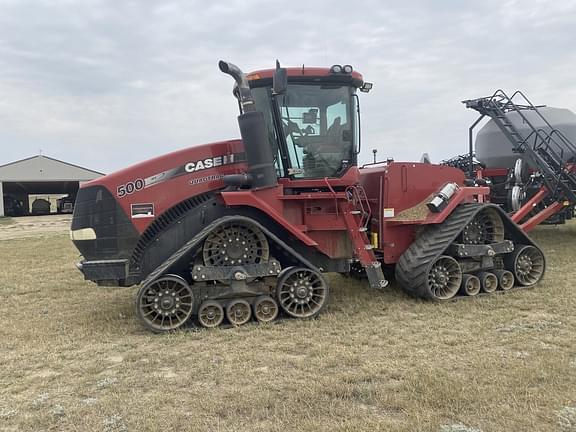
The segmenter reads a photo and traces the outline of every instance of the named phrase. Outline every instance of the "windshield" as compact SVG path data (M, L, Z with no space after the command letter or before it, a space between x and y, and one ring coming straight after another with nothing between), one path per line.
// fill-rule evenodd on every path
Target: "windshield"
M348 86L332 85L311 85L299 84L288 86L286 93L274 97L280 115L282 132L286 142L286 167L281 166L281 160L277 157L277 166L279 173L286 168L287 173L296 178L309 178L340 177L352 163L355 153L356 130L355 126L353 89ZM273 126L270 110L265 108L263 104L268 103L270 92L269 88L258 88L252 90L258 108L264 112L268 125L271 143L277 148L277 139Z

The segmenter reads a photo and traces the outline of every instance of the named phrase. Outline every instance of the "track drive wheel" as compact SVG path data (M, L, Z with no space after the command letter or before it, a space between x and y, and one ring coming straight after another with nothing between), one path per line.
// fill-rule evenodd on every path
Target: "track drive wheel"
M434 300L448 300L455 296L460 288L462 280L462 272L459 263L453 258L449 256L443 255L437 258L431 265L427 275L426 284L427 291Z
M481 288L482 292L487 293L491 293L497 290L498 286L498 280L497 276L493 273L489 272L481 272L477 275L481 282Z
M328 285L323 276L318 272L312 269L297 267L293 267L285 270L285 272L280 276L277 287L277 296L280 306L284 312L290 316L297 318L311 318L317 316L327 303L329 291Z
M504 241L505 228L501 217L496 209L488 207L482 210L476 215L472 221L465 226L460 236L460 241L465 244L474 244L472 245L487 244Z
M542 279L545 271L545 260L541 251L536 247L528 245L517 245L517 246L513 253L509 254L505 260L506 267L512 271L517 282L523 286L532 286Z
M175 275L164 275L151 283L140 288L136 298L136 309L137 315L146 327L154 332L158 333L170 331L177 329L186 323L192 314L194 300L192 290L188 283L182 277Z
M224 318L224 311L222 306L218 301L209 300L202 303L199 308L198 313L198 321L203 327L210 328L218 327L222 322Z
M460 290L460 294L468 296L475 296L480 292L481 286L480 280L477 276L469 274L463 274Z
M208 266L224 266L244 264L258 264L269 260L269 245L265 235L260 229L248 223L234 222L230 222L217 227L209 234L204 243L202 251L204 264Z
M278 305L276 301L271 297L267 296L260 296L256 301L253 308L254 310L254 315L257 320L264 323L273 321L277 317L278 313Z
M226 309L226 315L230 323L235 326L239 326L245 324L250 320L251 316L251 309L250 305L247 301L240 299L236 300L232 300L228 305Z

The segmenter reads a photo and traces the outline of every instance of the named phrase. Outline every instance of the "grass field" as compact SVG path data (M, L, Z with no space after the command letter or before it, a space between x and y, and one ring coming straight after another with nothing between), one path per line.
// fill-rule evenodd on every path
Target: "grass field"
M13 223L13 219L9 217L0 217L0 225L8 225Z
M559 227L541 227L533 234L549 258L546 279L535 289L445 304L429 303L410 298L393 286L381 293L369 289L365 284L332 275L332 302L318 321L287 320L274 325L248 325L236 329L181 332L160 336L147 333L133 317L134 289L101 289L83 280L74 265L78 255L65 234L0 241L0 430L152 431L157 430L242 431L523 431L576 431L576 326L574 293L576 224Z

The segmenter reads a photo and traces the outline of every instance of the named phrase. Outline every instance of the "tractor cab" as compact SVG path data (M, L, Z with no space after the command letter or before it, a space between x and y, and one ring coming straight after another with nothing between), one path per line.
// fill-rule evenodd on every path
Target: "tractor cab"
M263 113L268 144L272 151L276 173L278 178L305 179L339 178L351 167L356 165L356 160L360 145L359 110L356 89L366 90L361 74L353 71L351 65L341 66L337 65L330 68L280 68L258 71L245 75L247 80L256 110ZM238 86L234 92L239 97Z

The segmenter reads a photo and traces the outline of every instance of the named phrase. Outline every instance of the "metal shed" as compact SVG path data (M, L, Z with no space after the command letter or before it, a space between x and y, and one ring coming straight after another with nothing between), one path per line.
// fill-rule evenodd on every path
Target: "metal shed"
M95 179L103 175L102 173L43 155L38 155L0 166L0 212L0 216L5 216L5 208L4 204L6 199L20 199L27 202L29 195L38 194L67 194L74 197L78 190L80 183Z

